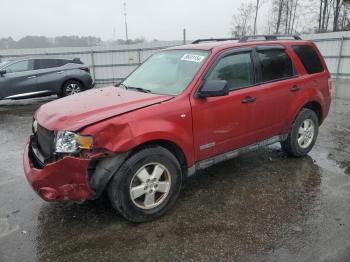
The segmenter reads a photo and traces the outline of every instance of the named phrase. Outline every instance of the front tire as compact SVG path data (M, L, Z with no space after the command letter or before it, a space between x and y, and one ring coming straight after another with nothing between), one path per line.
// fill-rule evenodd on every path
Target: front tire
M316 114L313 110L307 108L303 108L299 113L290 131L286 140L281 143L282 149L287 153L292 156L297 157L301 157L307 155L312 149L316 141L318 135L319 123L318 118Z
M108 187L108 193L112 206L129 221L139 223L153 220L165 214L174 204L179 194L181 188L182 178L180 164L174 155L166 149L157 145L156 147L146 148L137 152L124 162L112 179Z

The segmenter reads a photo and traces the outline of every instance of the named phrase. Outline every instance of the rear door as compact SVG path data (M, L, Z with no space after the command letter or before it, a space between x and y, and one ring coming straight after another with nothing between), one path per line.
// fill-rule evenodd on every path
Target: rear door
M37 91L36 78L36 73L33 69L33 60L29 59L30 60L24 60L13 63L2 69L6 69L6 74L0 77L0 98L4 98L13 96L18 95L31 93Z
M65 71L63 67L65 63L63 62L67 60L59 59L36 59L35 62L35 69L36 69L38 89L41 91L45 91L47 90L56 92L55 91L59 90L60 87L65 76Z
M261 141L276 135L284 133L287 127L289 111L293 102L297 97L300 89L298 73L286 49L280 45L258 46L257 45L255 55L258 74L258 79L254 94L256 99L255 106L255 113L253 117L253 125L256 136L256 142Z

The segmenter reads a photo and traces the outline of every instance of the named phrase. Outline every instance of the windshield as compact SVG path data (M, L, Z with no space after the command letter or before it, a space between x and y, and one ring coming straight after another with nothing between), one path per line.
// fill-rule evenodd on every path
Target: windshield
M209 54L207 51L191 50L171 50L158 53L149 58L148 60L132 73L123 83L126 88L135 89L143 89L156 94L177 95L182 93L193 79L205 61Z

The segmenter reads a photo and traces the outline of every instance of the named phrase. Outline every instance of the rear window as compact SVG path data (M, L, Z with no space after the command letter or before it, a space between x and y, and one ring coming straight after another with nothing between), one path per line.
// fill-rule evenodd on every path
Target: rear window
M313 74L321 72L325 71L324 70L321 61L318 55L315 50L311 47L306 45L298 45L292 47L295 52L303 64L308 74Z
M284 49L265 49L267 50L261 49L263 50L256 50L260 61L261 67L261 71L262 75L261 78L261 82L267 82L276 80L283 79L294 76L295 72L293 64L290 58Z

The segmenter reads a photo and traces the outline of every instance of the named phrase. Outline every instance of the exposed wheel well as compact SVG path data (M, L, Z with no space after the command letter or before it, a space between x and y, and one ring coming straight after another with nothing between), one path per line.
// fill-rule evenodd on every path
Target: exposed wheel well
M321 105L317 102L313 101L314 102L310 102L304 105L303 108L307 108L313 110L316 114L318 118L319 122L320 125L322 122L323 116L322 109Z
M132 154L145 148L155 146L155 145L163 147L170 151L178 160L181 166L181 168L183 176L187 176L187 163L185 155L182 149L176 144L170 141L166 140L156 140L148 142L147 142L138 146L132 150L131 154Z

